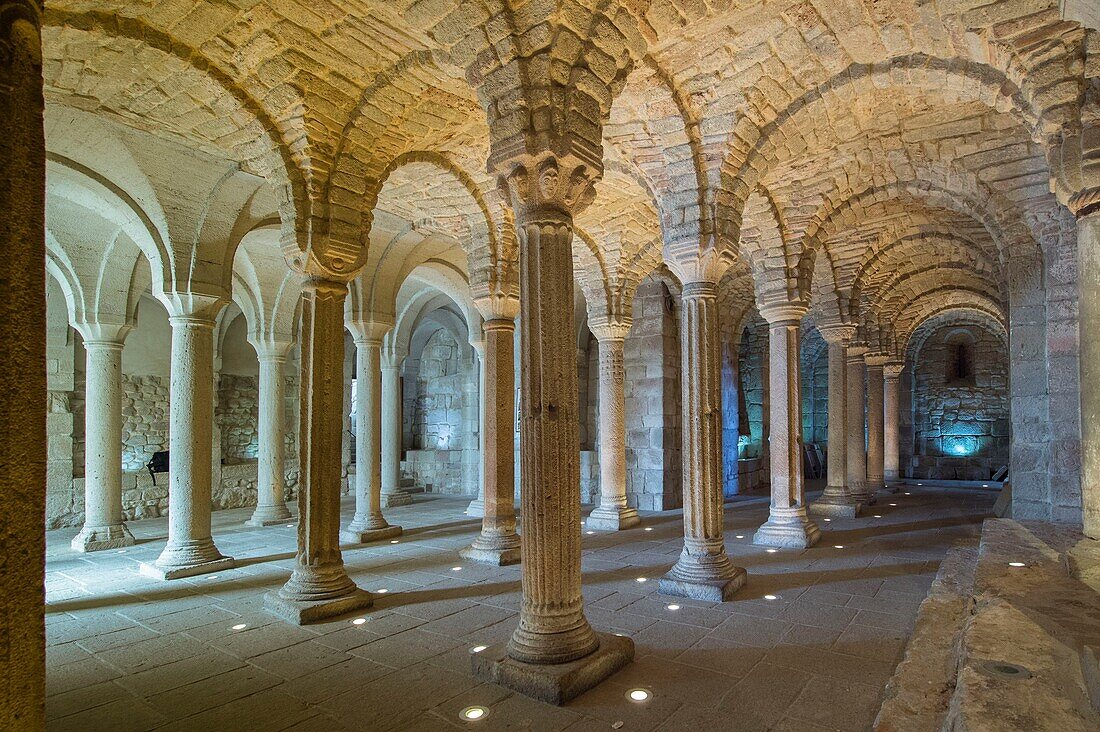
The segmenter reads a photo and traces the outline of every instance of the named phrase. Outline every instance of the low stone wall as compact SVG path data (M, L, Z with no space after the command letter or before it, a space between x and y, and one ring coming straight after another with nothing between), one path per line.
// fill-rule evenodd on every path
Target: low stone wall
M411 477L416 485L431 493L455 495L477 495L478 488L480 452L476 450L408 450L402 463L405 473Z
M765 492L768 487L768 470L764 460L760 458L746 458L738 460L738 484L736 494L742 495Z
M127 521L160 517L168 514L168 499L169 473L156 473L156 485L148 471L143 469L139 471L124 471L123 476L123 514ZM215 510L253 506L257 504L257 463L252 462L221 466L221 483L213 490L212 505ZM73 478L70 505L52 514L46 528L57 528L83 525L84 516L84 478ZM300 474L298 464L288 461L285 472L286 480L285 496L289 502L295 499Z
M169 432L169 382L167 378L148 375L137 376L123 375L123 470L140 471L156 451L168 450Z

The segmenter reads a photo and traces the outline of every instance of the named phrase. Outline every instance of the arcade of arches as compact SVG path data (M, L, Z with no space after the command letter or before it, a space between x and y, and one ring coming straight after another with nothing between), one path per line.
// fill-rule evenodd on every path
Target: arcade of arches
M0 0L0 165L3 171L0 275L2 570L0 722L5 729L240 729L444 729L467 726L624 729L1097 729L1100 632L1100 208L1100 10L1089 0L462 1L264 0Z

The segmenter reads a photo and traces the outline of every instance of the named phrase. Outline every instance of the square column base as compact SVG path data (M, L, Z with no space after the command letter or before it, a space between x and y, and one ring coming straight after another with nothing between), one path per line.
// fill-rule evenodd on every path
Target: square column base
M521 550L519 546L502 549L479 548L474 546L462 548L459 553L461 557L470 561L495 566L507 566L521 563Z
M381 493L380 498L381 507L385 508L398 507L408 505L413 502L411 494L400 490L390 492L385 492Z
M135 545L135 539L125 524L114 526L92 529L83 528L71 541L71 548L75 551L86 553L114 549L119 549Z
M142 575L165 581L201 575L235 568L235 560L231 557L223 557L216 560L185 566L161 566L154 563L141 563L139 571Z
M561 664L531 664L512 659L507 652L507 643L496 644L478 653L471 654L471 664L474 675L483 681L494 683L540 701L559 706L594 687L632 661L634 657L634 644L631 639L606 633L597 633L600 643L598 648L590 654L578 660Z
M243 523L247 526L258 528L297 523L297 519L292 516L288 516L285 518L278 518L258 519L254 516Z
M349 594L341 597L317 601L295 600L282 597L277 590L264 594L264 609L286 621L299 625L311 623L363 609L371 607L373 603L373 597L368 591L357 588Z
M831 503L820 500L809 504L809 513L832 518L856 518L859 514L862 508L862 504L858 503Z
M808 520L800 521L789 521L778 522L770 520L760 527L753 537L753 544L771 547L788 548L808 548L817 543L820 538L820 530L814 522Z
M402 534L403 530L401 526L390 525L384 528L371 530L359 531L348 529L341 530L339 534L339 539L341 543L348 544L363 544L396 537Z
M736 573L731 577L718 580L686 580L666 575L659 580L658 587L659 594L686 598L703 601L718 602L729 601L741 587L745 586L747 579L747 572L742 568L736 567Z
M585 524L589 530L610 531L618 531L631 528L640 524L641 520L635 509L612 510L604 512L597 508L587 517Z

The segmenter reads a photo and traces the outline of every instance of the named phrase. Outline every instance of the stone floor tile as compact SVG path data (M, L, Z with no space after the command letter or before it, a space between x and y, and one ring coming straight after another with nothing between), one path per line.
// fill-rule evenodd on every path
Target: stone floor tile
M174 662L161 665L146 671L127 674L119 677L116 682L138 697L148 697L243 667L244 662L227 654L212 651L199 656L197 655Z
M358 688L332 698L325 703L325 711L348 723L357 725L359 729L380 731L401 729L424 712L478 685L472 676L458 674L426 664L418 664L397 671L362 685Z
M765 660L756 666L721 699L719 706L731 715L731 720L737 720L738 728L751 729L768 729L782 718L798 696L809 679L809 674L798 670L771 665Z
M853 681L840 681L831 677L813 676L807 682L799 696L788 711L788 715L838 732L870 729L881 700L883 688Z
M249 658L248 663L285 679L291 679L321 670L353 658L346 653L325 646L316 641L307 641Z
M150 705L139 702L133 699L115 701L74 714L47 721L46 728L48 732L71 732L77 730L110 730L110 732L143 732L157 727L164 722L164 716Z
M378 664L364 658L352 657L344 661L294 678L276 687L284 693L314 704L329 698L357 688L377 678L395 672L392 668Z

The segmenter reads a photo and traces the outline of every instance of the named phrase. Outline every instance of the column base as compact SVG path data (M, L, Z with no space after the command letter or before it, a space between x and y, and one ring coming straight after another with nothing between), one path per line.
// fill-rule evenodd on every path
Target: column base
M865 507L876 503L874 494L868 489L866 485L860 485L858 486L849 486L849 491L853 501L860 503Z
M470 503L465 512L466 515L473 518L484 518L484 502L480 499L476 499Z
M235 568L235 560L231 557L221 557L217 559L186 565L162 565L158 563L141 563L139 570L142 575L165 581L201 575Z
M471 664L474 675L483 681L494 683L540 701L560 706L602 682L634 659L634 644L631 639L606 633L596 633L600 644L595 651L577 660L559 664L535 664L518 661L508 656L507 643L499 643L471 656Z
M91 552L122 548L134 545L135 540L125 523L120 523L114 525L90 527L85 525L77 535L72 539L71 547L74 551L83 552Z
M311 623L371 607L374 599L370 593L355 586L349 593L338 597L320 600L307 600L284 597L279 590L264 594L264 609L286 621L300 625Z
M825 493L816 501L809 505L809 513L834 518L857 518L861 509L861 504L854 499L841 495Z
M636 509L627 507L612 507L605 510L602 506L594 509L588 517L585 524L588 529L606 531L617 531L627 529L639 525L641 520Z
M754 544L772 547L789 548L807 548L817 543L821 534L819 527L809 519L804 508L779 509L773 508L767 522L758 529L753 538Z
M719 554L708 554L700 555L689 553L685 548L676 564L671 570L660 579L657 590L660 594L676 596L705 601L720 602L728 601L747 582L747 573L745 569L734 565L723 549Z
M243 523L246 525L254 527L265 527L283 524L295 521L287 506L283 505L281 506L258 506L251 517Z
M507 566L521 563L521 550L518 536L515 536L515 546L508 545L502 546L494 546L488 542L479 546L480 537L469 546L462 549L459 553L461 557L470 561L495 566Z
M403 530L401 526L390 525L383 528L377 529L369 529L359 530L349 527L340 531L339 538L340 542L344 544L363 544L396 537L402 534Z
M399 489L391 492L382 492L380 498L381 507L386 508L397 507L411 504L413 502L411 494Z

